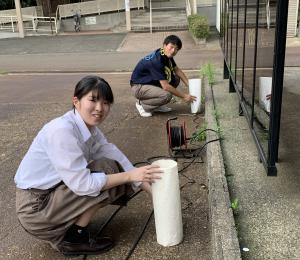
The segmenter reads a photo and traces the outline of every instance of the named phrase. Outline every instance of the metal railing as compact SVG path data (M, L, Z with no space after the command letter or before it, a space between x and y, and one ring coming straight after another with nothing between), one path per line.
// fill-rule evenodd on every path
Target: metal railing
M15 28L14 23L17 23L17 16L10 16L2 15L4 16L0 16L0 30L8 30L14 32L15 32Z
M38 31L49 32L53 33L54 30L55 34L59 33L58 32L57 23L57 19L54 17L41 17L35 16L37 17L32 17L32 28L28 28L28 30ZM42 27L38 25L42 25L44 27ZM54 28L51 26L54 25Z
M57 20L55 17L32 16L29 15L24 15L22 16L23 22L24 22L30 23L28 25L24 27L24 30L31 31L36 31L49 32L54 33L52 32L58 33ZM0 30L6 30L14 32L18 31L17 30L17 23L18 23L16 15L1 15L0 18Z
M224 78L229 78L229 92L236 92L239 99L239 114L245 116L258 151L259 158L267 172L268 176L275 176L277 173L276 162L278 162L279 135L282 97L286 34L287 14L287 2L283 0L278 0L278 2L267 1L267 6L257 0L234 1L221 0L221 44L224 56ZM269 101L268 106L264 103L268 96ZM262 79L269 79L264 83Z
M61 21L59 13L59 6L57 6L55 15L56 23L56 28L55 26L56 30L56 33L60 31Z

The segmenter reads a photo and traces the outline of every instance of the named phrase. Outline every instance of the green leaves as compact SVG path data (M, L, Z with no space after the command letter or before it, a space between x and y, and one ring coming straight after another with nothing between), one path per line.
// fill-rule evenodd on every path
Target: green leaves
M189 16L188 17L188 22L189 30L194 36L195 37L199 39L204 39L208 37L209 33L209 26L207 17L199 15L191 15Z
M231 203L231 207L234 211L238 210L239 206L239 202L237 198L235 198Z
M215 78L216 70L215 65L211 63L207 63L203 65L200 70L200 76L201 76L208 79L208 83L211 85L215 84L216 82Z
M192 135L190 139L190 142L191 144L197 142L205 141L206 139L206 132L207 126L205 123L201 128L197 129Z

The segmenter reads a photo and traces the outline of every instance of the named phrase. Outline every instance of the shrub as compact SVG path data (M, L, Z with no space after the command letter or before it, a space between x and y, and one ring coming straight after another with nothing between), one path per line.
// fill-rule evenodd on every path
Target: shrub
M209 26L207 17L198 15L190 15L189 17L188 15L188 20L189 30L196 38L201 39L207 38L209 34Z
M189 28L195 19L196 20L199 16L200 15L192 14L194 15L189 15L187 19L188 19L188 22Z

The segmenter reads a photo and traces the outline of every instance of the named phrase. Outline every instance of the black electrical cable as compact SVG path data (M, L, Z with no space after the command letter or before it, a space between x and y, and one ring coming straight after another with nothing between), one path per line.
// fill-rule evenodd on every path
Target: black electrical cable
M97 237L110 222L115 216L123 207L124 206L119 206L111 215L100 228L96 234L95 238L96 237Z
M221 139L219 138L215 139L214 139L207 142L205 144L199 148L195 155L194 159L189 162L189 164L178 171L179 173L183 171L189 167L197 158L205 147L206 145L212 142L218 141Z
M137 162L132 165L135 166L143 164L149 164L149 162L147 161L140 161L142 162Z
M100 228L96 234L95 237L96 238L104 229L116 215L123 207L122 205L118 207L110 216ZM137 191L130 196L127 200L127 202L129 201L139 194L142 190L141 189ZM83 256L82 260L86 260L87 259L87 255L83 255Z
M200 116L195 116L192 121L196 124L196 128L200 123L199 120L202 119L198 117Z
M110 222L115 216L123 207L123 205L122 205L118 207L111 215L106 221L100 228L96 234L95 237L97 237L102 231ZM139 190L134 193L133 193L129 198L128 197L126 202L128 202L141 192L142 191L141 189Z
M218 131L217 131L213 129L207 128L198 133L196 132L194 132L192 136L195 134L198 136L202 136L200 135L205 132L210 131L214 132L218 134ZM191 140L191 145L194 140L194 137L190 137L192 138L187 138L187 140Z
M154 211L153 208L152 210L142 229L140 233L134 242L134 243L129 252L125 258L124 260L128 260L134 251L136 247L143 235L153 215Z
M103 230L110 222L115 216L123 207L124 206L119 206L111 215L100 228L96 234L95 237L96 238ZM83 255L83 256L82 260L86 260L87 259L87 255Z
M148 164L152 164L153 161L159 159L172 159L172 157L168 156L155 156L147 158L147 160Z
M186 185L189 183L189 184L193 184L197 182L193 179L189 177L181 172L180 175L181 175L187 179L189 181L187 183L180 187L180 190Z

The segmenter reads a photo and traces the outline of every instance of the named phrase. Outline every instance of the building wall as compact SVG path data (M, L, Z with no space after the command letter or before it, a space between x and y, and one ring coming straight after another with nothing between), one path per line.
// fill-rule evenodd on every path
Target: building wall
M198 6L205 5L216 5L216 0L197 0L197 4Z
M297 24L298 10L299 0L289 0L288 18L287 31L287 37L295 37L297 33Z
M116 26L117 26L121 24L125 24L126 20L124 11L120 12L118 12L98 15L98 14L91 15L82 17L80 19L80 26L82 31L103 30L110 30ZM67 17L69 18L65 18L61 19L60 26L60 31L65 32L74 31L74 21L72 17ZM143 10L132 10L131 13L131 17L133 17L145 11Z
M197 0L197 13L200 15L206 16L208 19L209 25L212 26L216 26L216 17L217 13L216 6L216 0Z

